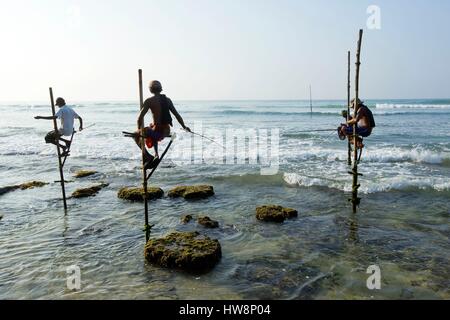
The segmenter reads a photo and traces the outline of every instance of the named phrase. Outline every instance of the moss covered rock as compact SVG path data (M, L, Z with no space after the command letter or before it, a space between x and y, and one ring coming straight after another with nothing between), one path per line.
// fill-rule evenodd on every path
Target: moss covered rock
M44 187L42 186L48 185L48 183L40 181L33 181L29 182L17 185L13 185L0 188L0 195L2 195L9 192L14 191L18 189L23 190L31 189L39 187Z
M82 178L94 175L98 173L97 171L89 170L78 170L80 171L76 171L74 175L75 178Z
M48 183L40 181L33 181L25 183L19 185L19 188L22 190L31 189L39 187L44 187L42 186L48 185Z
M192 272L203 272L209 270L215 266L221 258L221 246L218 240L201 235L197 232L176 232L170 234L163 238L157 239L152 239L148 241L144 249L144 255L147 261L169 268L176 268Z
M289 208L285 208L281 206L275 205L264 205L266 206L256 207L256 218L261 221L272 222L276 222L280 223L285 221L287 219L294 218L298 216L298 212L294 209Z
M198 217L197 222L201 225L207 228L217 228L219 227L219 223L217 221L213 220L206 216L201 216L203 217Z
M178 197L182 197L186 199L202 199L207 198L214 195L214 190L212 186L206 185L197 185L195 186L180 186L176 187L169 191L168 196L174 198Z
M144 191L143 187L124 187L119 190L118 195L119 198L132 201L144 201ZM162 198L164 194L164 192L161 188L155 187L148 187L148 199L150 200Z
M106 183L102 183L100 184L94 185L90 187L78 189L73 192L72 195L73 198L82 198L87 197L94 196L102 189L108 186L110 184Z
M191 215L185 215L181 217L181 222L185 224L189 223L193 218L193 216Z

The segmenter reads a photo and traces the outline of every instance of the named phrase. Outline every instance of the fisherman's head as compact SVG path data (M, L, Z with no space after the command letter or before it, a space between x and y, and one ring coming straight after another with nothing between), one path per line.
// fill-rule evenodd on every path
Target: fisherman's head
M356 99L354 99L356 98L352 99L350 104L351 108L354 108L355 107L355 103ZM359 99L357 99L358 106L359 106L363 105L364 101L362 101Z
M160 82L156 80L154 80L150 82L149 86L150 92L154 94L158 94L162 92L162 86Z
M55 105L56 103L56 106L60 107L60 108L66 105L65 100L63 98L59 97L56 100Z

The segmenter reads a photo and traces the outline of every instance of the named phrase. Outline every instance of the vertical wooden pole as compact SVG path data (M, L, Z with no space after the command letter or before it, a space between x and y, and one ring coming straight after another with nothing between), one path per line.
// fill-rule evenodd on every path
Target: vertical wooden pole
M146 163L146 148L145 139L143 134L143 130L145 126L144 123L144 118L139 124L139 129L141 129L141 138L142 160L142 170L143 178L144 200L145 220L145 224L144 228L146 237L146 242L150 241L149 240L150 234L150 230L148 214L148 187L146 171L145 165ZM144 104L143 93L142 70L140 69L138 70L139 84L139 90L140 110L142 110Z
M358 159L357 136L356 130L358 125L355 123L353 127L354 150L353 157L353 168L352 173L353 173L352 196L352 200L353 212L356 213L360 200L358 197L358 191L359 187L358 182ZM359 86L360 64L361 64L360 59L362 40L363 32L362 28L359 32L359 37L357 49L356 60L355 90L355 95L354 112L353 117L356 118L359 106L358 102L359 96Z
M351 58L351 53L352 52L348 51L348 71L347 76L348 74L347 81L347 107L347 122L349 121L350 113L351 87L350 78L351 72L350 74ZM348 164L350 167L352 163L351 154L351 143L349 139L348 142Z
M58 158L60 177L62 192L63 198L64 210L67 211L67 206L65 188L65 183L63 171L63 166L60 148L59 145L59 138L57 138L56 141L56 145ZM59 133L58 132L58 129L56 117L55 106L52 88L51 87L49 88L52 111L53 118L53 122L55 134Z

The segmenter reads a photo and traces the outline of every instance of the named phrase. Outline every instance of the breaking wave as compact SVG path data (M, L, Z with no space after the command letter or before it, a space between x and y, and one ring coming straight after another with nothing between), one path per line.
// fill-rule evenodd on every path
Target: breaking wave
M378 180L366 180L360 189L361 192L367 194L394 191L412 191L416 190L431 191L446 192L450 191L450 181L447 179L439 177L431 178L423 178L407 176L402 176L400 177L385 178ZM295 173L285 173L283 179L289 185L303 187L326 187L332 189L337 189L346 192L352 192L351 183L348 181L341 181L318 177L308 177Z
M419 147L411 149L396 147L385 147L381 147L368 149L363 153L363 162L384 163L406 162L445 165L450 165L450 154L448 153L432 151ZM347 153L345 150L337 149L326 149L314 146L309 146L303 150L298 150L296 155L295 153L293 157L297 160L309 160L338 161L347 161ZM290 152L286 152L286 154L293 154Z

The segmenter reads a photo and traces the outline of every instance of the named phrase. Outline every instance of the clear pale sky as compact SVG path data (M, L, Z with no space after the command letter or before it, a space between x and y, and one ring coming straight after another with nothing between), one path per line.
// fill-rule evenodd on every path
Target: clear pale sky
M350 48L354 60L358 28L364 28L361 77L361 97L366 98L450 98L450 1L442 0L339 0L286 0L272 1L228 0L224 1L204 0L182 1L120 0L73 1L59 0L0 1L0 101L47 101L48 86L53 86L56 94L71 100L137 100L137 68L143 68L145 83L154 78L161 80L166 94L176 100L193 99L300 99L309 97L309 84L312 83L314 99L346 99L346 55ZM367 7L373 4L381 8L381 30L370 30L366 28Z

